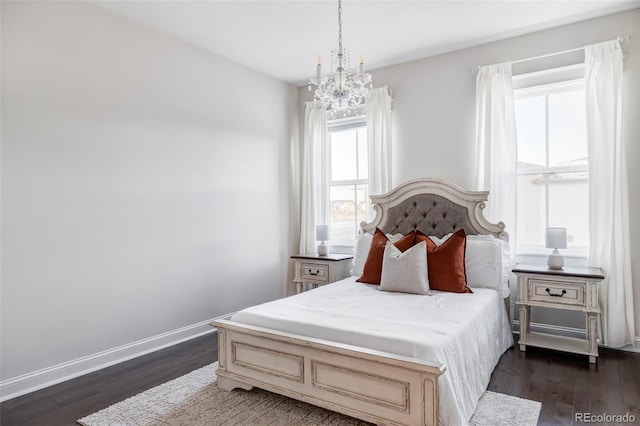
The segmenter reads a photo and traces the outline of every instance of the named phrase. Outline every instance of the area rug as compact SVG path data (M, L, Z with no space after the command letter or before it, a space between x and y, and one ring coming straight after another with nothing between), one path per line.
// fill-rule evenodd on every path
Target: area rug
M200 426L265 425L279 426L326 425L342 426L353 425L364 426L368 423L331 411L255 388L250 391L236 390L229 392L219 390L216 385L216 371L218 366L217 362L151 389L78 420L79 425L88 426ZM541 403L487 391L482 395L470 424L476 426L532 426L537 424Z

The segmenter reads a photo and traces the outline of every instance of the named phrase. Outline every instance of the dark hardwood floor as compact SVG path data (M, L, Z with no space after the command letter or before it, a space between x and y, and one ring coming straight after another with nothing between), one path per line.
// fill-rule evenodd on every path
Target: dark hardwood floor
M586 356L572 355L544 349L528 348L526 353L520 352L516 345L504 354L492 375L488 390L542 402L539 425L562 425L595 424L575 421L575 413L608 414L623 415L627 413L635 417L635 424L640 425L640 353L636 353L600 348L597 365L589 364Z
M635 416L636 424L640 424L640 354L628 352L601 349L597 365L590 365L585 357L532 348L523 354L515 347L505 352L492 376L488 390L543 402L539 425L561 425L582 424L574 422L575 412L597 414L631 414ZM217 360L217 338L215 334L211 334L138 358L20 397L5 402L0 405L0 424L5 426L22 425L73 425L77 419Z
M76 425L78 419L132 396L209 364L217 360L217 333L212 333L207 335L124 362L32 393L3 402L0 406L0 426L26 425L51 426Z

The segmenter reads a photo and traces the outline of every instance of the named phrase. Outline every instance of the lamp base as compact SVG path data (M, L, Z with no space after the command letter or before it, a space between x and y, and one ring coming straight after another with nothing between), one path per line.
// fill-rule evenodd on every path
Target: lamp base
M323 256L327 256L329 252L329 249L327 245L325 245L324 241L317 247L318 255Z
M553 249L555 250L548 256L547 264L549 269L553 269L558 270L562 269L564 265L564 257L559 253L557 249Z

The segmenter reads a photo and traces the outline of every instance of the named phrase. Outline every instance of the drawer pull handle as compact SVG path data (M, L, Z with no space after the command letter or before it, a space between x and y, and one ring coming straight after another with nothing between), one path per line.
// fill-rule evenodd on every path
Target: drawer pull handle
M566 291L564 288L561 293L555 293L557 294L551 293L551 292L549 288L546 288L546 291L550 296L555 297L562 297L565 293L566 295Z
M309 269L309 274L313 276L315 276L319 275L320 271L318 270L312 271L314 270Z

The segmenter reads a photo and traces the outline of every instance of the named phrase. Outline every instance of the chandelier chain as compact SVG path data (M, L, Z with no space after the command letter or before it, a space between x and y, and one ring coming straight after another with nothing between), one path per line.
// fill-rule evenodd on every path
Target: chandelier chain
M341 0L339 0L338 3L338 17L339 35L338 39L339 45L339 49L342 50L342 13Z

